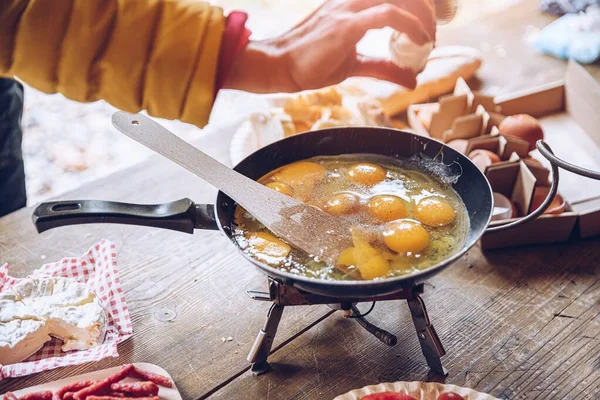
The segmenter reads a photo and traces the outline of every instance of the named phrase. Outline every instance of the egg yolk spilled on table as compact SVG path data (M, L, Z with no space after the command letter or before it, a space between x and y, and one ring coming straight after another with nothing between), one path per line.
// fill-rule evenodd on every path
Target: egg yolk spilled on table
M283 271L307 277L330 280L368 280L397 277L419 271L444 261L463 247L468 229L468 215L461 199L451 187L407 161L367 155L342 155L317 157L283 166L260 178L259 182L272 189L314 206L331 215L351 219L353 227L351 243L341 250L336 260L327 263L294 248L273 234L240 207L235 210L233 236L244 252L261 262Z

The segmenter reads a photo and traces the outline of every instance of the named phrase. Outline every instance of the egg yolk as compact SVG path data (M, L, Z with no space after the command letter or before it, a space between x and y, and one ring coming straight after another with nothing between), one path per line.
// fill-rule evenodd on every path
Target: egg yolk
M392 250L399 253L418 253L425 249L429 243L429 234L420 224L414 221L406 220L402 220L389 223L383 233L384 242L387 247Z
M385 276L390 271L390 264L386 257L373 248L372 247L365 252L363 247L362 251L354 246L343 251L340 255L338 261L338 265L343 266L356 266L360 274L363 279L372 279Z
M339 264L348 266L352 265L357 266L368 261L371 258L375 256L380 255L380 251L372 246L366 241L362 239L359 239L355 236L353 239L354 247L351 247L341 252L338 259Z
M385 276L389 271L390 268L389 263L382 255L376 255L368 260L367 262L357 265L362 278L368 280L377 278Z
M355 249L355 253L356 263L363 263L372 257L376 255L380 254L380 251L372 246L362 232L353 229L352 234L352 239Z
M282 182L278 182L274 181L276 182L270 182L265 185L269 188L286 195L291 196L292 196L293 192L292 188L288 185Z
M338 264L344 266L356 266L355 248L354 247L350 247L341 252L338 258Z
M324 176L326 172L325 166L312 162L302 161L293 163L284 167L273 175L274 180L293 186L301 184L313 184Z
M369 163L360 163L358 164L352 165L348 171L348 175L351 180L356 183L367 186L372 186L382 181L386 178L387 172L385 169L375 164Z
M427 197L419 201L415 210L415 218L423 224L434 227L438 227L447 225L454 221L456 216L453 208L445 199L438 197Z
M399 197L391 195L379 195L371 198L367 205L369 214L370 214L381 221L387 222L399 219L405 218L407 213L404 201Z
M350 193L338 193L333 196L326 204L324 208L326 212L332 215L337 216L354 212L358 208L359 200L357 196Z
M266 232L254 232L249 234L248 238L248 242L253 252L257 258L260 258L266 261L277 261L289 255L291 248L288 244L271 234Z
M392 254L375 248L363 237L357 232L353 231L353 247L348 248L341 252L338 259L338 268L350 272L346 267L355 266L358 270L362 278L368 280L383 277L389 273L390 269L390 264L389 259Z
M404 271L409 270L411 266L408 260L396 257L390 260L389 259L390 267L391 269L395 271Z

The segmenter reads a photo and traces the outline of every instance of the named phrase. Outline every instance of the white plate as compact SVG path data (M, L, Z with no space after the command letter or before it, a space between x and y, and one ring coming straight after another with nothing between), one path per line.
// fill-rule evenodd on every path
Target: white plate
M233 167L235 166L254 151L258 150L254 144L252 138L254 134L250 121L246 119L232 137L230 151L230 159Z
M436 400L439 395L446 392L453 392L458 394L467 400L500 400L490 395L479 392L472 389L447 384L420 382L396 382L394 383L384 383L368 386L348 392L335 398L334 400L359 400L364 396L375 393L390 391L403 393L411 396L418 400Z
M68 384L80 381L89 380L98 380L103 379L119 371L122 367L121 366L92 372L63 379L27 388L13 392L18 398L26 394L31 393L49 390L54 392ZM182 400L182 397L175 385L174 381L166 371L160 367L149 363L135 363L134 365L145 371L147 371L162 375L169 378L173 383L173 388L168 388L160 386L158 396L164 400ZM129 381L131 379L125 379L125 381Z
M247 118L237 130L232 139L230 150L230 157L233 167L248 156L259 149L260 140L257 140L256 133L253 129L250 122ZM337 90L342 94L342 104L347 109L355 116L360 119L360 104L367 99L374 102L377 101L374 97L368 95L360 89L349 84L344 86L337 86ZM290 94L279 94L265 95L256 99L253 108L255 112L262 112L266 113L275 108L280 108L284 106L286 101L311 91ZM271 138L266 142L271 143L276 139ZM283 139L283 135L277 139Z
M239 127L232 138L230 150L230 159L233 166L237 165L240 162L258 149L253 135L255 135L248 117ZM258 108L263 112L267 112L274 107L282 107L285 101L295 96L287 94L276 94L274 95L266 95L262 97L262 103L261 103L255 107Z

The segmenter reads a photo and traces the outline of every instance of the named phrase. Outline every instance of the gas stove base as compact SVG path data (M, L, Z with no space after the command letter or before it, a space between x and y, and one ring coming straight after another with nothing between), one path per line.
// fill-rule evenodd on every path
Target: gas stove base
M268 360L279 323L281 319L285 306L320 304L327 304L336 309L340 309L348 313L350 318L356 319L359 324L385 344L392 346L396 345L398 339L394 335L368 322L356 307L354 303L369 301L379 301L403 299L407 300L422 352L431 371L437 374L445 376L449 373L443 366L441 359L445 354L443 346L428 316L425 305L421 297L424 288L422 284L411 288L404 289L391 295L377 296L367 299L337 299L301 291L294 287L269 278L269 293L254 291L246 292L252 299L272 302L265 324L258 334L247 358L251 364L251 373L256 376L269 372L271 368Z
M264 362L256 363L252 363L251 365L251 369L252 375L257 376L259 376L271 371L272 369L271 365L266 361L262 361Z

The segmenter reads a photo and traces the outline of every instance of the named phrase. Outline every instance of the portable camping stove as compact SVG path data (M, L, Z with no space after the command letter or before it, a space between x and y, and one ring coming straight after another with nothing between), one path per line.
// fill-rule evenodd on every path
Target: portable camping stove
M357 299L343 299L319 295L303 291L269 277L269 292L247 291L248 295L254 300L269 301L273 303L269 310L265 324L259 332L247 358L252 364L251 370L254 375L260 375L270 371L270 366L267 360L271 349L284 308L288 306L326 304L335 309L344 310L348 316L354 319L369 332L384 343L390 346L396 345L398 339L394 335L368 322L356 307L357 302L370 302L403 299L407 300L422 351L431 370L436 373L446 375L448 371L442 366L441 357L446 354L443 346L430 321L421 295L424 289L422 284L388 295Z

